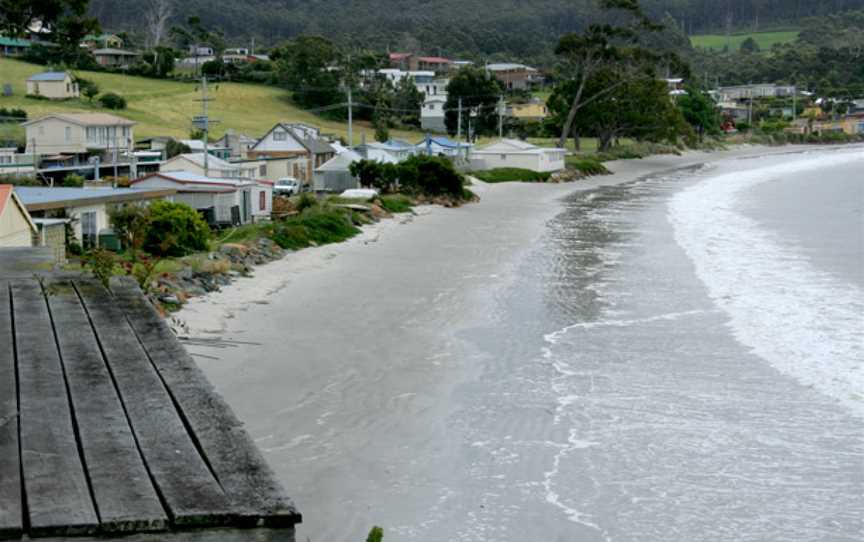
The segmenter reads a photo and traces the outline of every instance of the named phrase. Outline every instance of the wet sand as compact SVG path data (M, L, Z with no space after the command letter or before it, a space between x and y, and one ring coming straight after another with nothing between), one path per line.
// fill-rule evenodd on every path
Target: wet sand
M362 541L373 524L385 527L385 540L511 540L504 517L522 525L522 536L543 533L550 522L580 522L563 516L554 501L533 508L485 509L486 498L500 504L499 495L531 491L530 485L514 486L471 457L475 449L491 456L493 464L514 461L506 450L486 449L483 442L465 442L464 410L475 405L469 400L483 391L485 360L477 356L477 344L508 339L482 336L476 323L495 320L496 300L517 282L519 269L551 220L562 210L561 199L575 192L628 182L642 176L723 159L790 151L749 148L720 152L655 157L609 164L616 174L577 183L557 185L511 183L473 186L482 202L457 209L420 207L416 216L405 215L366 228L362 234L346 243L305 250L257 269L254 278L243 279L220 292L191 302L176 316L188 326L189 350L241 419L305 517L296 539L316 541ZM512 438L527 439L535 430L529 420L514 419ZM560 536L544 540L572 540L581 530L551 529ZM526 321L533 316L530 302L523 308ZM507 415L491 411L475 413L478 417ZM481 521L485 515L495 516L495 521Z

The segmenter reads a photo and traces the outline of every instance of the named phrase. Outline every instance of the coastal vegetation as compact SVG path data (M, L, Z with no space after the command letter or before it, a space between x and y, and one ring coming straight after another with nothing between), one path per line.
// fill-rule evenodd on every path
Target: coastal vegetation
M493 170L471 172L473 176L482 181L489 183L514 182L545 182L549 180L551 176L551 172L538 172L530 170L518 168L498 168Z

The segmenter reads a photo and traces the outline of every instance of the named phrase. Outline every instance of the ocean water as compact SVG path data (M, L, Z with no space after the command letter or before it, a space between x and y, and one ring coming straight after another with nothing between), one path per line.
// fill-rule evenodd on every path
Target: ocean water
M864 150L859 148L709 164L571 197L537 246L513 272L513 284L495 293L484 324L469 325L462 333L468 355L484 361L484 376L462 390L467 405L450 420L454 431L463 435L470 474L457 490L442 494L439 514L448 540L604 540L613 541L864 540L864 214ZM451 510L454 502L482 503L462 513ZM418 540L438 539L428 532L403 531Z

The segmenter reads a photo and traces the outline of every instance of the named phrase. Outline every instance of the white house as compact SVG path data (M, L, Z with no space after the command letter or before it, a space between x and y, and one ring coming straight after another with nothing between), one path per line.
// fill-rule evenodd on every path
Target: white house
M421 128L424 130L439 133L446 133L445 114L445 105L447 100L446 96L438 95L434 95L424 99L421 111Z
M136 123L127 119L107 113L52 113L45 116L23 123L26 130L26 139L27 143L26 154L54 155L63 153L72 154L90 154L96 152L107 152L116 150L121 153L134 149L134 137L133 128Z
M361 155L351 150L346 150L315 169L313 177L313 189L317 192L331 192L340 193L346 190L359 187L358 180L352 176L349 169L351 164L364 159Z
M159 167L159 172L185 171L213 178L238 178L251 180L257 178L258 166L254 163L231 163L211 155L207 157L207 167L205 173L205 166L204 153L186 153L175 156L165 162Z
M26 80L26 92L28 96L38 96L50 99L70 99L79 97L79 89L78 84L69 72L43 72L32 76Z
M131 182L135 188L158 189L172 189L176 191L175 201L183 202L202 213L210 225L240 225L250 223L257 218L269 217L272 204L272 185L242 178L222 179L209 177L186 171L160 171Z
M434 156L444 156L454 158L469 159L473 145L467 143L455 141L443 136L430 136L415 145L418 154L424 154Z
M34 237L37 233L37 229L24 205L13 191L13 185L0 185L0 248L21 247L32 247Z
M482 148L473 150L471 154L471 167L476 170L486 170L500 168L518 168L541 172L552 172L564 169L565 165L566 150L559 148L549 148L539 147L523 141L508 139L503 139L499 141Z
M305 177L294 176L305 183L311 182L311 172L335 156L336 150L326 142L321 139L319 130L315 127L303 124L292 124L278 123L253 146L248 150L247 155L249 159L256 160L264 158L305 158L307 162L307 168L297 168L297 173L303 173Z

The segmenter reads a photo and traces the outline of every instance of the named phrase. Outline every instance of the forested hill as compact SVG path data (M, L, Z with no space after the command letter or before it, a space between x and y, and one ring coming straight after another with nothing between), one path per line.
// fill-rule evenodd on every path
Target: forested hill
M180 22L191 16L199 16L206 27L222 31L230 42L248 43L253 36L259 44L267 46L302 33L317 33L343 44L382 49L422 51L457 56L512 57L527 59L547 56L560 34L580 29L600 16L595 0L208 0L170 0L174 3L172 22ZM727 27L755 29L779 25L795 25L804 17L829 14L864 7L864 0L642 0L644 9L657 19L672 17L686 33L717 32ZM91 0L91 10L105 28L114 31L139 32L148 2L139 0Z

